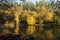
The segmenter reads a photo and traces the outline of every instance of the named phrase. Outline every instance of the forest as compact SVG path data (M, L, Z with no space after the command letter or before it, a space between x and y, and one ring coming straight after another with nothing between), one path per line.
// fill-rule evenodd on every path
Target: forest
M0 39L3 40L11 40L9 39L14 40L59 40L60 38L60 13L59 15L60 11L60 1L58 0L56 0L56 3L55 0L52 1L52 0L46 2L46 0L42 0L38 2L36 1L35 3L28 1L30 2L26 2L26 0L20 0L21 2L20 3L16 2L18 0L0 0ZM4 37L4 34L6 38L2 38ZM11 37L14 36L16 37Z

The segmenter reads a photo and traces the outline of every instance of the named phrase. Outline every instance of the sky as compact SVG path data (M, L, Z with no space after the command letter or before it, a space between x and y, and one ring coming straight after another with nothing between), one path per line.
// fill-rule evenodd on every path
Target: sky
M34 3L37 1L38 2L42 0L26 0L26 2L29 2L30 1ZM20 1L21 0L17 0L18 4ZM48 1L50 0L45 0ZM54 1L56 2L57 0Z

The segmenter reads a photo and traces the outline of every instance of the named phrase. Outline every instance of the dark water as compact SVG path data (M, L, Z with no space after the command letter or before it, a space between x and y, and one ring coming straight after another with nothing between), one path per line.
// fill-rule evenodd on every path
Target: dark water
M15 35L7 34L9 35L4 35L0 36L0 40L43 40L41 39L36 37L28 36L27 36L23 38L22 39L21 35Z

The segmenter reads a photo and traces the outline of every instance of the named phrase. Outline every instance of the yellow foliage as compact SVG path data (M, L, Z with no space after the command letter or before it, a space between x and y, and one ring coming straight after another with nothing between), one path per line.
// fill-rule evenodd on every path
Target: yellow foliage
M34 11L33 10L31 15L36 18L37 16L38 18L38 13Z
M13 7L10 9L14 11L16 9Z
M53 35L51 31L52 30L47 30L46 32L46 36L50 39L54 36Z
M29 35L34 34L35 30L36 30L35 26L28 26L26 34L27 33Z
M57 13L60 13L60 9L56 8L58 9L56 9Z
M16 11L15 15L15 19L18 23L19 21L19 15Z
M15 19L17 22L18 24L19 20L18 15Z
M27 18L27 23L30 25L34 25L35 23L35 18L33 16L29 15ZM36 26L28 26L27 30L27 34L33 34L34 33L36 28L34 27Z
M19 12L18 14L16 10L15 16L16 26L14 33L15 31L15 34L19 34Z
M5 35L9 33L9 31L7 29L2 31L2 35Z
M30 16L29 15L27 10L26 9L24 12L23 10L22 17Z
M51 19L52 21L53 16L53 12L49 11L46 15L46 19L50 21Z
M0 10L0 12L3 12L5 10Z
M27 22L30 26L30 24L35 24L35 18L34 17L29 15L27 18Z
M10 28L14 28L14 23L9 23Z
M5 10L5 13L8 13L8 10Z
M47 11L47 8L44 6L42 6L41 9L43 11Z
M19 27L17 25L14 31L16 33L14 34L19 34Z

